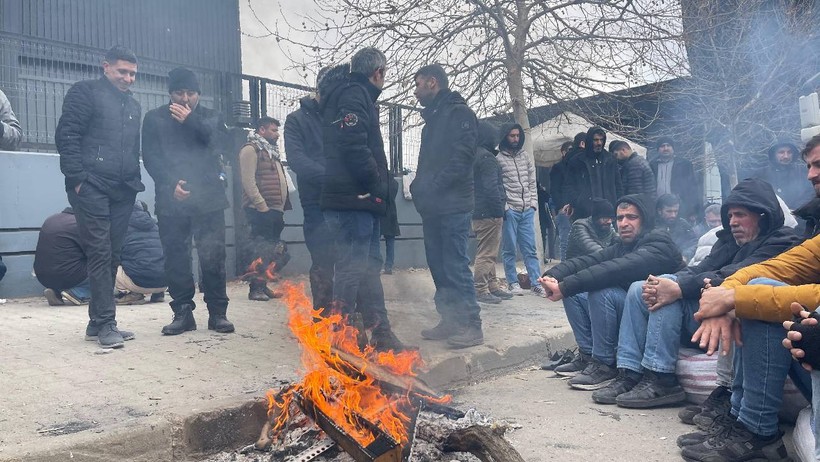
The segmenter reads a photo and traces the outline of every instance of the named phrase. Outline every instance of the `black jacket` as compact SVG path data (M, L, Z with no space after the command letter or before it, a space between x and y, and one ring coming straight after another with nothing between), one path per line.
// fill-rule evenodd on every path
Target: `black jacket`
M820 197L819 197L812 200L798 209L794 211L794 215L806 221L806 225L804 238L808 239L820 234Z
M799 150L793 143L779 143L772 146L768 152L768 165L755 173L753 177L762 179L772 185L777 195L781 197L790 209L794 209L803 205L815 196L811 183L807 179L807 166L798 156ZM778 162L776 158L776 151L782 147L789 147L795 155L790 163L785 165Z
M636 153L633 153L629 158L622 160L618 160L623 190L624 195L637 194L645 194L649 200L654 200L657 193L657 187L656 180L648 161Z
M691 162L681 157L676 155L673 159L670 184L671 192L679 197L681 202L679 216L686 217L693 213L699 205L701 201L700 196L700 183L694 172ZM657 182L659 157L649 162L650 166Z
M504 214L506 199L506 193L503 186L502 173L497 161L495 148L497 136L497 132L492 124L483 121L478 123L478 146L473 170L475 190L475 204L473 212L473 219L492 218L501 218Z
M73 210L69 207L62 211L47 218L41 227L35 252L33 269L38 280L44 287L60 291L69 289L81 283L88 277L87 264L87 259L81 242L79 230Z
M416 178L410 186L415 206L420 215L436 215L472 212L474 205L474 177L467 173L472 171L475 159L478 135L476 116L459 93L448 90L441 90L430 105L421 112L426 124L422 130L421 141Z
M297 176L299 195L302 206L318 206L320 201L323 177L325 173L325 163L322 140L322 129L318 102L310 97L300 98L300 108L288 115L284 125L284 137L288 164Z
M651 274L673 273L681 268L683 263L682 256L666 231L653 229L654 211L646 205L641 195L623 196L620 202L628 202L636 206L644 218L641 231L636 240L631 243L625 243L620 240L613 245L592 254L567 260L555 266L543 274L558 279L561 292L565 297L583 292L594 291L612 287L620 287L627 290L633 281L644 279Z
M673 241L681 252L684 258L688 261L693 257L696 250L699 237L688 222L682 218L678 217L671 225L663 224L659 226L666 230L671 236Z
M164 265L164 254L159 235L158 227L154 220L148 212L144 211L140 205L136 204L130 218L128 228L121 252L121 263L124 271L136 285L145 288L161 288L167 286Z
M565 199L564 194L564 185L567 161L566 162L566 156L561 160L550 168L550 195L556 210L559 210L568 203Z
M182 124L172 118L168 104L150 111L146 114L143 124L143 158L147 171L155 181L156 215L173 215L192 216L222 210L229 206L223 181L220 177L222 170L220 150L228 132L220 113L205 107L200 102ZM183 188L192 193L184 202L174 199L174 191L179 180L188 182Z
M104 76L99 79L78 82L69 89L63 101L62 112L55 134L55 143L60 156L60 168L65 177L65 186L68 190L83 182L88 182L105 193L110 194L124 187L134 191L144 191L139 166L141 108L130 91L121 92Z
M398 182L394 177L390 176L388 180L388 202L385 215L381 217L380 224L380 231L381 235L386 237L389 236L395 237L401 235L400 230L396 202L399 186Z
M322 80L320 88L320 111L322 118L324 152L325 156L325 176L319 205L324 210L361 210L383 215L386 210L388 173L383 141L380 129L378 109L375 103L381 91L362 74L358 73L345 74L343 66L330 71ZM358 198L369 194L368 198Z
M609 246L618 241L618 237L610 225L607 233L601 233L598 229L592 218L588 217L574 221L569 234L566 255L566 259L570 259L593 253Z
M617 161L609 152L604 149L598 154L593 152L592 141L594 134L599 133L604 135L604 145L606 144L605 131L599 127L591 127L587 133L585 149L569 158L567 166L564 184L564 196L563 200L571 204L574 210L573 219L588 217L591 213L591 202L593 198L604 198L614 205L622 194L621 179Z
M723 227L717 234L718 239L707 256L699 265L686 267L676 274L683 298L700 299L700 290L704 287L703 278L710 278L712 286L720 285L725 279L740 269L773 257L787 250L801 241L792 229L784 226L784 215L771 187L758 179L747 179L738 184L730 193L721 208ZM760 222L760 231L757 238L742 246L738 246L729 229L728 208L733 205L743 206L757 213L763 213Z

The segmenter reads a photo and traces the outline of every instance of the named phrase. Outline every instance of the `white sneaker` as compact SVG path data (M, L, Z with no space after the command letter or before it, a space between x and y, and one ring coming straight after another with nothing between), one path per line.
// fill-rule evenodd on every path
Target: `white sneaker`
M524 295L525 292L521 287L519 283L515 282L516 283L509 284L508 287L510 293L514 295L518 295L519 296Z
M535 295L544 298L546 298L546 294L542 286L539 284L540 285L536 285L531 288L531 292Z

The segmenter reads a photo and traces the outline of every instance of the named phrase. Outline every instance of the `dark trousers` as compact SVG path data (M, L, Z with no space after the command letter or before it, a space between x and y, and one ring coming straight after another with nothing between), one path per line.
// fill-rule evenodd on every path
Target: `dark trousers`
M283 212L272 210L265 212L260 212L253 208L244 208L247 220L251 228L250 235L251 240L257 242L261 240L267 243L272 244L280 240L285 223L284 224ZM266 288L267 278L265 274L266 268L260 267L256 276L249 280L250 287L251 291ZM254 259L259 256L257 252L253 252L250 258Z
M121 249L124 241L137 192L130 190L118 190L111 194L107 194L89 183L84 181L78 194L72 187L67 192L68 200L74 210L78 225L80 238L86 254L91 296L88 312L91 321L100 326L110 323L116 323L116 309L113 296L115 276L120 260Z
M386 310L380 275L382 260L380 252L380 218L371 213L364 211L338 211L324 210L324 218L329 231L334 237L336 257L334 267L333 306L344 314L361 313L365 327L377 330L389 330L390 326Z
M385 246L385 253L384 270L392 270L394 265L395 255L395 248L396 236L384 236Z
M540 227L542 243L544 244L544 259L556 259L556 227L549 209L549 195L538 191L538 207Z
M195 306L193 299L196 289L192 269L192 237L196 245L204 300L210 314L225 314L229 300L226 292L225 247L225 219L223 209L213 212L192 216L174 216L158 215L159 233L165 255L165 268L169 293L172 298L170 305L175 312L183 305Z
M427 261L436 289L434 299L436 308L442 318L464 325L481 326L480 308L476 300L473 275L469 267L469 258L467 254L468 236L470 231L472 213L466 213L422 216L425 251Z
M304 215L303 232L306 246L311 257L311 265L309 273L311 292L315 309L330 307L332 302L334 273L334 238L327 228L323 214L318 205L303 206Z

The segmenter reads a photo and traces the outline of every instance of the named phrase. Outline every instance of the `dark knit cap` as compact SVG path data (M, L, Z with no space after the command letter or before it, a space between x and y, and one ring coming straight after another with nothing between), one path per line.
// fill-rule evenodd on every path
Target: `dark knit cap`
M179 90L192 90L201 93L199 81L195 74L190 69L180 67L174 69L169 72L169 79L168 83L169 87L169 93Z
M608 217L613 217L615 214L615 209L613 205L608 201L604 199L598 198L594 198L591 202L591 215L593 220Z

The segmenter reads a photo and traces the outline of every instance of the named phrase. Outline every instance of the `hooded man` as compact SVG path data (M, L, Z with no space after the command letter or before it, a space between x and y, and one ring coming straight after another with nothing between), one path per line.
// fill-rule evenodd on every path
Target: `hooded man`
M586 132L581 132L577 134L572 142L565 142L561 147L561 160L552 167L550 171L550 194L552 198L555 209L555 222L559 238L559 254L562 261L566 259L568 240L571 225L569 213L568 201L564 196L566 190L565 185L567 174L567 165L570 159L578 152L582 150L585 143Z
M606 132L600 127L591 127L587 132L584 150L577 154L568 161L566 178L564 184L565 193L564 200L569 202L572 219L584 218L591 215L591 202L593 198L602 198L614 204L623 193L619 168L616 160L604 147L606 143Z
M617 235L612 227L612 223L615 210L611 203L603 199L592 199L592 213L591 217L577 220L572 224L566 256L570 259L590 254L610 246L617 241Z
M757 172L754 177L759 178L771 184L775 191L786 203L790 209L795 209L803 205L814 196L811 183L805 181L806 175L806 166L799 156L799 150L794 144L787 142L780 142L773 145L768 151L768 165Z
M502 255L506 279L510 292L516 295L523 295L523 290L518 281L516 266L516 250L520 251L530 280L532 294L543 297L544 293L538 281L540 270L536 249L534 219L538 204L536 170L530 154L524 150L525 136L523 128L516 123L502 127L497 159L502 172L503 184L506 194L502 244Z
M568 382L571 387L584 390L594 390L605 387L619 375L616 366L616 348L618 341L619 322L629 286L635 279L642 279L651 274L659 274L677 271L682 265L682 257L666 231L654 229L654 212L645 204L643 195L623 196L617 203L616 216L619 239L615 244L594 253L563 262L548 270L540 280L550 300L556 301L564 299L564 307L578 345L579 353L573 361L556 368L555 372L560 375L574 377Z
M675 143L670 137L661 137L656 142L658 155L649 162L656 179L657 191L657 197L667 194L675 194L681 199L680 216L687 217L692 215L702 201L700 197L700 183L695 175L692 164L686 159L675 155Z
M718 232L718 240L707 257L698 266L688 266L674 274L650 275L648 279L634 282L630 287L625 304L618 346L618 365L620 372L619 378L608 387L593 393L593 401L633 408L649 408L679 403L685 400L685 395L676 378L675 371L680 339L690 337L699 326L693 319L707 279L716 286L739 269L775 256L799 242L799 238L792 229L784 226L784 215L772 188L766 183L757 179L747 179L738 184L727 197L720 209L723 229ZM724 386L713 394L728 398L729 390Z

